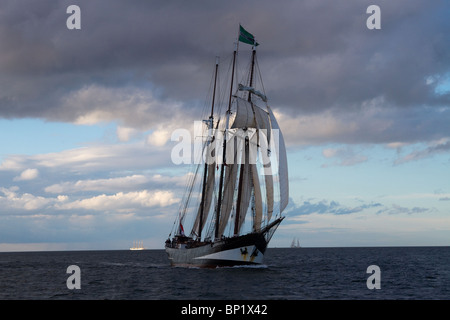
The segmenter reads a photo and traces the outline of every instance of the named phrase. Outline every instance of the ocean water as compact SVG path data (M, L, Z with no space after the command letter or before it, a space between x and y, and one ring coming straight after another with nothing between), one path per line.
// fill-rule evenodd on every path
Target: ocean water
M54 300L59 299L108 300L261 300L384 299L429 299L450 300L450 247L373 247L367 248L269 248L266 253L265 264L261 266L207 269L171 267L163 250L126 251L97 251L33 252L0 253L0 299ZM80 267L79 281L81 289L67 289L67 279L72 275L66 271L71 264ZM373 275L366 270L371 264L380 268L379 279L380 289L368 289L367 280Z

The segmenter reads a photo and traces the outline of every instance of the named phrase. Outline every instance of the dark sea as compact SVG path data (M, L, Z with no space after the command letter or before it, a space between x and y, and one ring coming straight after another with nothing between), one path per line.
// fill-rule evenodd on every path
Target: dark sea
M450 300L450 247L379 247L359 248L269 248L266 253L265 264L257 267L235 267L208 269L171 267L164 250L132 251L128 250L96 251L34 252L0 253L0 299L5 300L155 300L326 300L389 300L406 299L421 300L425 299ZM74 274L66 272L70 265L79 266L78 283L81 289L68 289L67 280ZM367 280L376 273L366 271L371 264L379 267L378 279ZM377 280L379 288L368 289L368 282L373 285Z

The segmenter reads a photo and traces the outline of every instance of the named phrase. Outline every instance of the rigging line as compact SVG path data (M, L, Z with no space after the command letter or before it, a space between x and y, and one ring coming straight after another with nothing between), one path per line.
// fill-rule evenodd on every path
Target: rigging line
M216 111L215 119L216 119L217 123L220 123L222 117L221 116L223 113L223 106L226 105L226 94L228 86L227 83L227 79L228 79L231 72L232 61L228 56L227 58L222 60L225 62L219 65L217 92L218 100L217 106L215 107ZM227 65L225 61L229 61L228 63L228 67L226 75L224 79L222 79L221 74L222 64L223 66ZM220 89L223 88L224 90Z
M263 82L262 77L261 71L260 70L257 56L255 54L255 63L258 75L259 75L259 79L261 84L262 90L264 94L265 96L266 94L266 93Z
M185 194L183 197L184 208L181 211L181 205L180 208L179 220L181 223L185 221L184 220L187 213L188 207L190 203L193 189L194 188L196 179L200 165L199 164L194 167L196 168L195 173L190 175L186 189Z

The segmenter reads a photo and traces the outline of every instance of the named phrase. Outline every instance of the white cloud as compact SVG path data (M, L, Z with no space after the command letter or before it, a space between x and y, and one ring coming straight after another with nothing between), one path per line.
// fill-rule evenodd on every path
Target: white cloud
M26 167L25 166L23 157L15 155L9 155L5 160L4 159L0 165L0 170L8 171L11 170L15 171L22 170Z
M367 161L368 157L354 151L353 148L347 147L345 148L328 148L323 150L322 153L325 158L331 159L335 158L336 159L331 165L346 166L351 166ZM321 167L327 167L331 164L325 164Z
M99 211L120 212L137 210L145 208L158 207L166 207L179 202L180 199L176 198L172 191L160 190L144 190L125 193L121 192L111 195L102 194L88 198L72 200L66 195L59 195L55 198L38 196L28 193L19 193L19 187L13 187L9 188L0 188L0 195L0 205L2 213L12 209L30 211L45 209L50 216L54 210L64 210L81 209Z
M134 128L118 126L116 131L118 139L122 142L126 142L130 140L130 139L134 137L138 134L138 130L134 129Z
M184 186L184 184L187 180L187 175L181 176L165 176L158 174L150 176L150 175L135 174L135 175L103 179L93 179L61 182L61 183L51 185L45 188L45 192L57 194L84 192L88 191L107 192L117 192L127 190L134 191L140 186L151 183L160 186L170 185L171 186Z
M36 179L39 175L39 171L36 169L26 169L18 176L13 179L15 181L23 181L32 180Z
M179 129L185 129L189 131L191 135L195 140L195 120L187 117L182 120L178 119L174 114L174 118L170 122L166 122L162 125L158 125L154 131L148 136L146 141L148 144L160 147L163 146L171 139L172 133Z
M5 171L14 171L25 170L31 167L39 170L44 169L63 170L66 174L67 172L86 173L93 172L128 170L149 169L153 166L166 166L171 164L170 155L170 146L161 147L151 146L142 141L132 142L134 143L120 144L97 144L84 147L66 150L50 153L30 155L11 155L6 157L0 165L0 170Z
M79 180L75 182L65 182L57 184L54 184L45 188L45 192L58 194L65 193L69 193L91 191L98 191L105 192L118 190L129 189L130 187L135 188L140 185L144 184L150 181L149 177L142 175L133 175L131 176L105 179L101 179Z
M53 204L63 202L68 199L63 196L59 196L56 198L47 198L40 196L36 196L29 193L25 193L21 194L18 193L19 189L18 187L12 187L10 188L0 188L0 192L5 196L0 196L0 201L1 209L7 211L11 209L17 209L21 210L30 211L47 208L51 207Z
M106 211L110 210L120 212L137 209L153 207L157 206L164 207L171 205L179 201L171 191L158 190L154 191L142 190L144 191L139 191L126 193L120 192L113 195L108 195L104 194L80 200L78 200L62 204L57 206L58 209L82 209L100 211Z
M160 130L156 130L151 134L147 137L147 143L151 145L158 146L164 146L169 140L171 136L171 132L165 129L158 129Z

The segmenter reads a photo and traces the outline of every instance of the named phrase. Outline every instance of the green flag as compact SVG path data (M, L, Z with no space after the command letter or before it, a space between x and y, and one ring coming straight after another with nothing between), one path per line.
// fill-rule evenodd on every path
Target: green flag
M258 46L260 44L256 42L254 36L250 33L247 31L240 25L239 37L239 41L249 44L250 44L254 46Z

